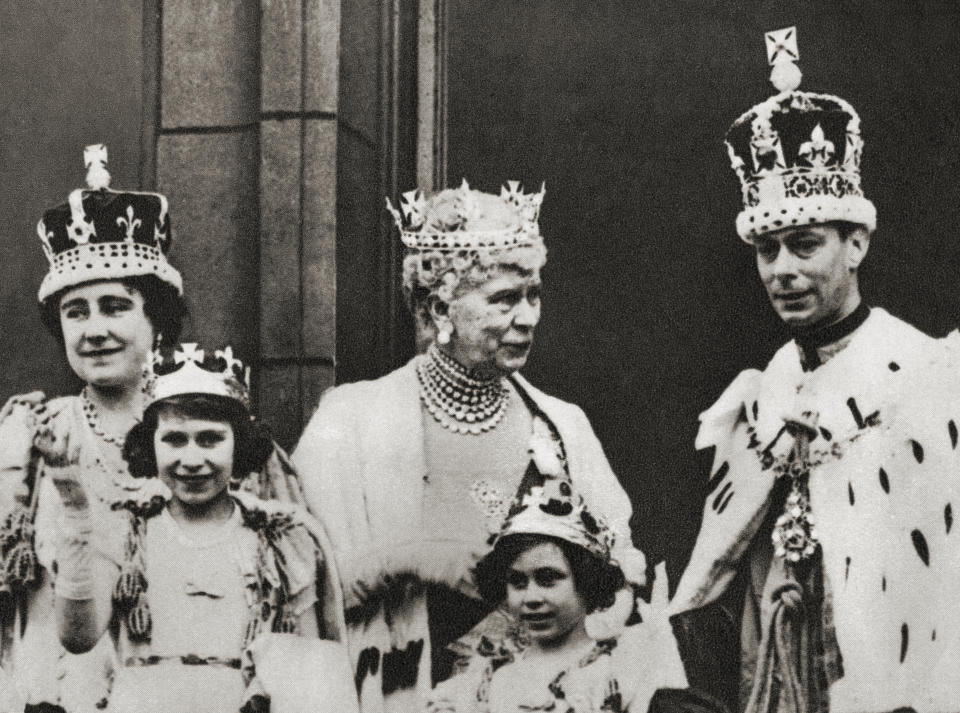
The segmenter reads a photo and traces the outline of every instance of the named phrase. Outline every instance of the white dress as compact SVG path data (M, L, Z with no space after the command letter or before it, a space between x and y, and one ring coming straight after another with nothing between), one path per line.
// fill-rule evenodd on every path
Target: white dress
M292 623L317 602L316 581L318 549L306 527L291 517L268 538L252 523L265 521L264 501L242 494L230 518L213 533L196 540L183 531L166 509L148 520L141 540L150 623L148 640L137 639L114 599L115 615L121 621L116 643L118 667L108 710L120 713L153 713L157 711L190 711L194 713L235 713L241 708L254 672L245 648L261 633L291 629ZM283 605L263 593L265 581L275 591L284 589ZM270 512L284 512L272 503ZM254 684L250 692L260 692Z

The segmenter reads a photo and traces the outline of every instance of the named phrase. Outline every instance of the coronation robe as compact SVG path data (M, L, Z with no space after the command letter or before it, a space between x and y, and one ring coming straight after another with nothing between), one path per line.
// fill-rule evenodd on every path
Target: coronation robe
M817 550L814 561L825 592L823 619L805 625L829 630L843 664L829 682L829 710L833 713L870 713L912 706L918 713L960 711L960 532L954 521L960 502L960 366L958 337L936 340L876 307L836 354L817 368L804 370L798 345L792 341L779 350L765 369L743 371L710 409L702 414L697 449L716 449L701 529L688 566L671 601L671 612L689 614L719 600L760 546L772 553L769 528L783 506L784 464L796 443L789 424L808 423L805 478ZM788 653L790 612L764 602L760 639L772 658ZM790 684L791 672L775 666L774 701ZM770 570L790 568L774 554Z

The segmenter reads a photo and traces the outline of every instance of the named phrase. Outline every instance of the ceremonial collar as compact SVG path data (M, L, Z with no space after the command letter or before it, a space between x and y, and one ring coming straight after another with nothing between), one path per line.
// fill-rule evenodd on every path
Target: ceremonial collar
M793 337L801 353L801 361L804 371L811 371L820 366L844 346L848 337L865 322L870 313L870 308L865 302L861 301L857 308L850 314L838 321L823 327L816 325L809 327L792 330ZM834 345L838 345L838 349L828 349Z

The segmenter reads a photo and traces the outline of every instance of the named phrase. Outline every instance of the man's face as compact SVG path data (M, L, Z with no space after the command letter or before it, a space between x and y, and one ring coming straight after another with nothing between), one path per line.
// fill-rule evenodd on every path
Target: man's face
M841 318L855 307L858 296L856 269L866 253L867 233L857 229L845 239L841 239L840 228L831 224L814 224L807 226L790 227L753 238L759 274L774 308L778 314L789 326L800 327L831 323Z

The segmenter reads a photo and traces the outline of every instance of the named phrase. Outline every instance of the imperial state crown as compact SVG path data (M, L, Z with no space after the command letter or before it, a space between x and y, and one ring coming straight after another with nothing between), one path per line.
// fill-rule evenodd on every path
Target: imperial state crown
M768 60L773 67L771 79L778 93L753 107L735 121L728 131L725 142L733 168L741 183L743 206L736 223L739 236L748 243L758 235L796 225L840 221L862 224L872 232L876 223L876 207L863 195L860 171L863 143L860 132L860 117L848 102L834 95L798 91L801 75L796 63L799 58L796 41L796 28L791 27L766 34Z

